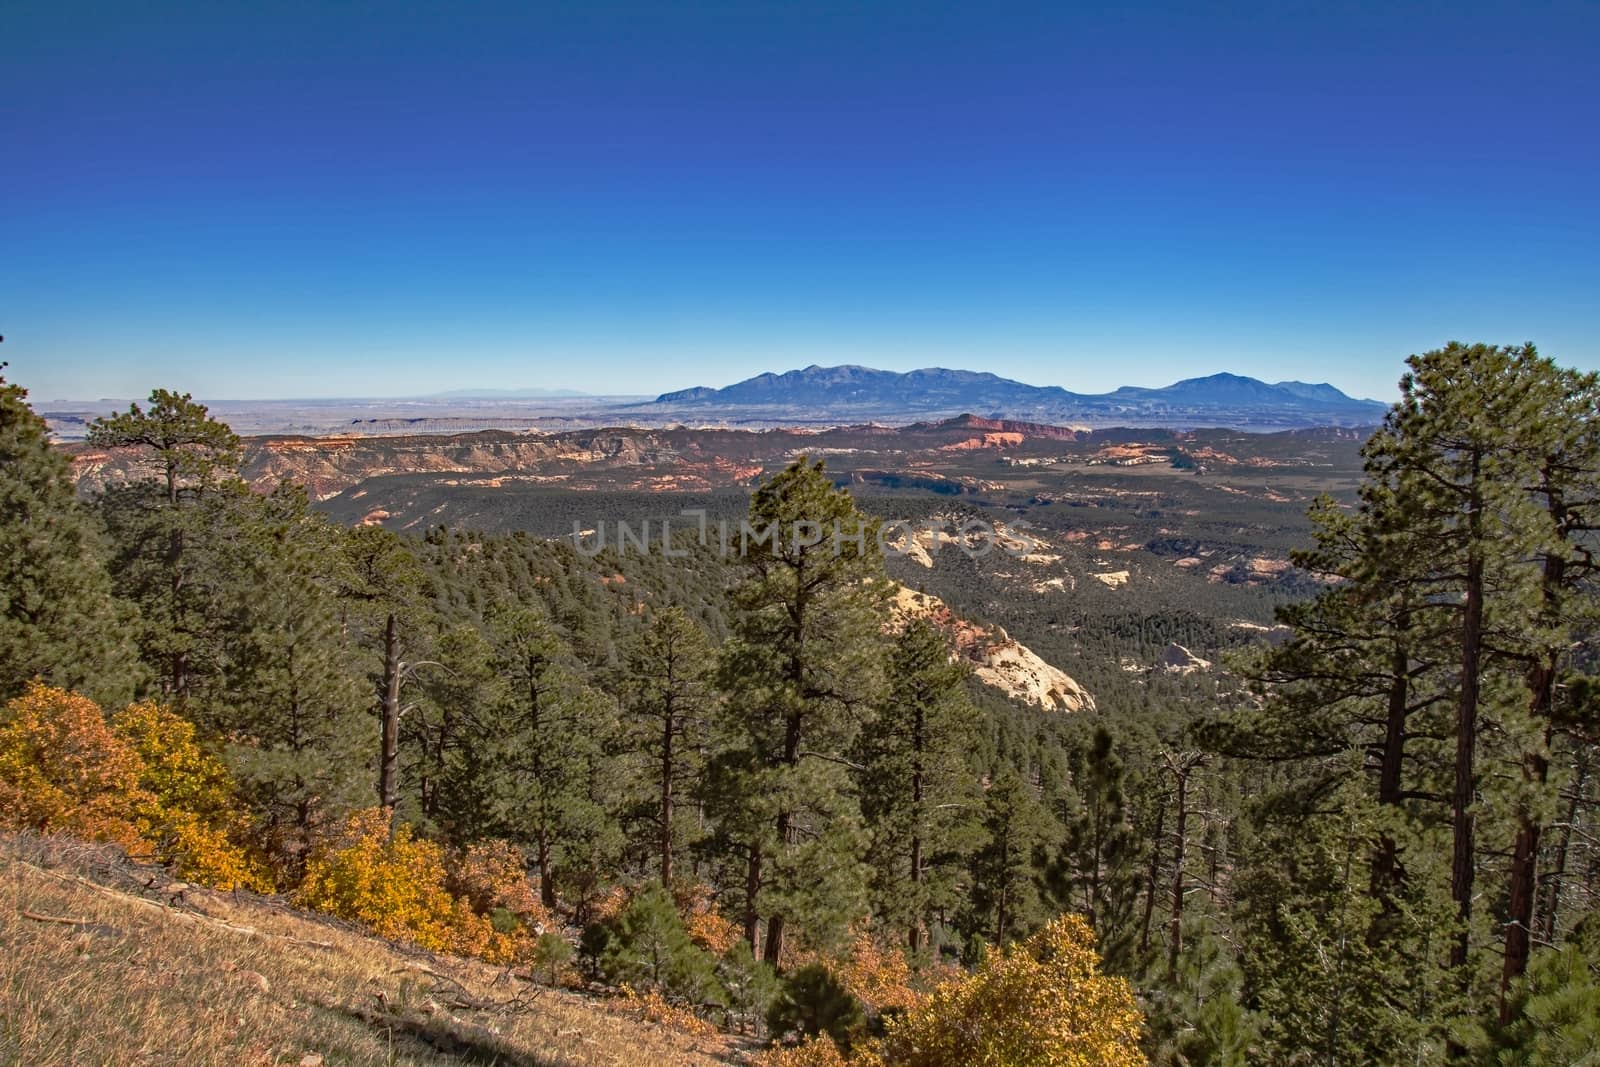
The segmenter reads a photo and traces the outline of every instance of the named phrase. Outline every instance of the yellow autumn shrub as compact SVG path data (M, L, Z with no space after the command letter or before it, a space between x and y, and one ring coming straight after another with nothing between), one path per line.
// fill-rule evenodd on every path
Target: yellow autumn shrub
M361 923L383 937L413 942L427 949L448 950L454 937L449 924L455 910L455 899L446 891L442 848L431 842L415 838L408 826L390 833L390 813L380 807L357 812L334 834L314 847L296 896L302 906Z
M1127 981L1100 973L1093 933L1081 916L1060 916L1020 946L991 954L973 975L944 984L904 1017L891 1021L882 1049L883 1060L898 1067L1143 1067L1147 1062L1138 1045L1142 1019Z
M112 731L138 754L141 764L140 785L155 801L140 812L141 833L161 861L173 867L180 876L220 888L248 888L270 892L273 883L265 861L251 855L238 843L249 836L249 823L238 807L236 784L223 762L200 747L194 724L161 705L147 701L128 706L112 718Z
M357 812L335 833L314 847L295 898L301 906L360 923L384 938L410 942L430 950L475 956L494 962L508 962L522 957L532 944L525 934L507 935L496 932L488 918L475 912L471 900L453 895L448 888L444 849L436 843L415 837L410 827L402 826L391 832L389 812L378 807Z
M110 730L99 707L86 697L35 682L20 696L9 701L0 717L0 818L8 828L74 835L88 840L118 843L137 855L148 850L140 831L140 814L154 804L154 797L141 788L142 761L133 748Z

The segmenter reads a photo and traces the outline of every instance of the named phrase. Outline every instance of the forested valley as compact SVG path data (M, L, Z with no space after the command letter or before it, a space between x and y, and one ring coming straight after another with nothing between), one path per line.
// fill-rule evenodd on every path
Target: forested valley
M780 537L727 556L683 524L663 551L587 553L571 538L436 525L416 534L335 522L293 481L262 492L240 480L241 440L188 396L166 391L90 427L91 443L138 452L144 476L83 493L20 386L0 382L0 815L10 832L109 841L198 883L281 898L397 941L517 967L541 982L652 1000L663 1018L749 1036L769 1064L1600 1064L1600 667L1595 654L1600 476L1600 382L1522 348L1454 344L1410 359L1399 402L1363 448L1363 479L1354 500L1319 499L1293 563L1308 578L1279 610L1280 639L1237 642L1218 676L1184 682L1133 676L1114 657L1196 640L1211 624L1171 607L1129 629L1074 634L1104 660L1087 676L1095 707L1067 713L1011 702L975 682L937 618L903 617L872 533L881 518L809 456L767 476L747 499L751 527L860 531L858 539Z

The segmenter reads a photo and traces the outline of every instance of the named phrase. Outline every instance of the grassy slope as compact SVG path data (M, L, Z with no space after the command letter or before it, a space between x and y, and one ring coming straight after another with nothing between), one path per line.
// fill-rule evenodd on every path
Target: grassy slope
M264 900L189 889L175 897L161 872L131 866L103 848L0 836L0 1064L147 1064L222 1065L317 1063L333 1064L676 1065L727 1063L733 1048L717 1038L697 1039L639 1020L619 1006L514 979L503 968L411 952Z

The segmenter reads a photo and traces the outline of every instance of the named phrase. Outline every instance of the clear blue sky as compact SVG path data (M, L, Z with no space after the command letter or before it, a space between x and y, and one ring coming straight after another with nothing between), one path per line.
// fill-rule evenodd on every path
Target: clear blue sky
M1321 381L1387 400L1405 355L1449 340L1532 341L1570 365L1600 364L1600 4L1176 4L833 2L410 4L163 4L7 0L0 10L0 355L37 399L140 395L159 383L214 398L404 394L479 385L649 392L817 363L968 367L1085 392L1221 371Z

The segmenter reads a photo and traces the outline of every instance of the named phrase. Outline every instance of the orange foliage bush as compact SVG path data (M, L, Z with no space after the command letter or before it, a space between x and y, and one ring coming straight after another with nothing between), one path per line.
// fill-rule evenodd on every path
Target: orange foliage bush
M0 811L7 826L49 833L60 832L121 845L133 856L168 863L183 877L221 888L271 888L263 871L235 842L244 826L236 812L233 782L225 767L199 747L192 724L152 702L130 706L108 725L100 708L86 697L34 683L24 695L11 701L0 718Z
M724 955L743 932L738 925L721 914L714 907L710 887L698 882L675 894L677 904L692 942L719 957Z
M913 972L907 955L897 940L886 940L875 932L869 922L852 926L849 947L840 955L823 955L810 948L785 945L783 960L786 972L814 963L821 963L856 998L874 1015L887 1011L905 1011L919 1005L926 995L923 991L951 972L942 966L919 973Z
M625 983L619 988L625 1006L637 1011L642 1019L668 1026L679 1031L697 1036L708 1036L717 1033L716 1026L688 1009L672 1005L655 989L641 994Z
M627 906L631 898L627 890L619 885L613 885L604 891L593 904L590 915L593 922L608 922L617 917Z
M110 730L98 705L84 697L34 682L23 695L9 702L0 721L0 816L10 828L69 834L91 840L117 843L135 853L149 852L140 834L139 815L154 803L154 797L139 786L143 765L135 750Z
M502 840L491 840L471 845L456 855L448 876L447 887L452 894L467 901L476 914L486 915L497 909L504 909L530 928L551 925L551 917L540 901L537 882L529 877L525 855L517 846Z
M913 987L914 977L905 952L898 944L885 945L864 926L859 926L854 932L848 955L831 968L843 985L874 1014L890 1010L909 1010L921 1003L924 996Z
M755 1067L881 1067L883 1062L871 1045L854 1049L849 1056L843 1053L828 1035L817 1035L789 1048L774 1048L757 1054L752 1061Z

